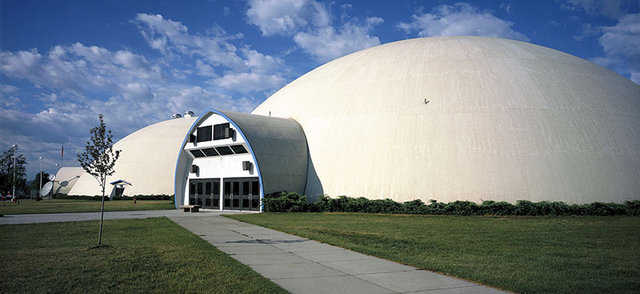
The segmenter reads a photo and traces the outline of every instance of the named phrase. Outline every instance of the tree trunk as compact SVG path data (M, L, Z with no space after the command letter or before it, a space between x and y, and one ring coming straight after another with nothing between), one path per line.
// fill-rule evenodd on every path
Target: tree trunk
M100 226L99 233L98 246L101 246L102 242L103 223L104 207L105 187L105 180L104 177L101 183L102 185L102 190L101 209Z

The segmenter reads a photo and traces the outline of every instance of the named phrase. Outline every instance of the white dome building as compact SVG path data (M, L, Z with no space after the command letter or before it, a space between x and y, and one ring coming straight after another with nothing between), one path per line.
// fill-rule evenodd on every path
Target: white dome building
M532 201L553 200L580 203L599 201L614 202L640 198L640 87L618 74L585 60L551 49L519 41L479 37L439 37L407 40L386 44L357 52L330 62L304 75L278 91L256 108L252 113L294 119L303 127L306 136L311 160L306 190L306 195L361 196L369 198L390 198L397 201L436 199L445 202L460 200Z
M385 198L401 201L433 199L444 202L459 200L532 201L564 201L569 203L616 202L640 199L640 86L613 72L590 62L555 50L519 41L479 37L440 37L399 41L360 51L332 61L302 76L268 98L250 114L211 110L196 118L188 117L164 121L139 130L116 143L114 148L123 150L116 166L117 173L108 180L122 179L134 185L125 189L125 195L146 194L176 194L176 206L192 204L215 209L261 210L264 195L285 191L303 193L313 198L320 195ZM99 193L97 182L84 173L71 188L70 195L94 195Z

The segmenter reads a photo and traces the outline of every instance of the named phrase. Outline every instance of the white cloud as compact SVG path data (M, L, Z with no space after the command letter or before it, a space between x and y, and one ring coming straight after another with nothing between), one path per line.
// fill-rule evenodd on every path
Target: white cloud
M216 26L203 35L193 34L182 23L164 18L160 15L138 14L135 22L150 46L161 52L161 57L152 60L129 50L114 50L79 43L54 47L44 53L36 50L0 51L0 129L0 149L16 142L22 146L37 146L38 148L23 149L28 160L35 161L39 156L54 157L61 145L65 144L65 165L75 165L75 154L84 145L90 128L95 125L98 112L104 114L108 127L114 131L114 137L118 139L146 125L169 118L170 114L192 110L198 112L213 108L244 112L248 112L258 104L260 100L253 97L275 90L287 81L282 75L289 70L282 59L262 53L242 43L239 35L228 35ZM18 97L39 101L40 107L25 107ZM31 87L15 87L19 83L30 83ZM30 173L36 171L30 165ZM53 172L51 164L47 166Z
M298 33L293 37L296 44L318 60L323 62L366 48L380 44L379 38L370 34L373 27L383 22L382 18L372 17L366 20L365 24L361 25L353 23L347 23L338 29L330 26L322 27L310 32L302 32Z
M345 11L352 8L351 4L344 4L339 7L344 11L340 18L340 24L332 25L333 19L329 8L319 2L312 0L250 0L247 12L248 23L258 26L264 36L278 35L291 36L298 47L318 61L323 62L342 56L355 51L380 44L379 38L371 34L374 27L384 21L379 17L368 17L362 22L355 18L350 18Z
M285 81L282 77L278 76L252 72L250 73L230 73L211 81L217 86L227 89L235 89L238 91L245 93L257 91L262 91L276 88L283 85Z
M182 24L182 23L166 19L161 15L154 15L138 13L135 20L139 26L142 34L152 48L157 49L168 55L175 54L190 56L196 55L205 58L212 66L222 65L228 67L235 67L242 64L242 59L236 54L237 48L227 40L235 38L236 37L226 35L223 31L215 30L216 35L205 36L190 34L187 27Z
M465 3L457 3L453 5L441 5L435 8L429 13L424 13L414 14L410 23L401 22L396 26L408 34L417 33L417 35L422 37L439 36L458 36L465 35L478 36L499 37L526 41L529 39L524 35L512 29L513 23L499 18L486 11L481 11L469 4Z
M607 67L611 67L622 74L629 75L632 81L640 85L640 49L640 14L629 14L622 17L615 26L601 27L603 34L598 40L604 51L605 56L592 59L593 61Z
M247 15L249 22L259 27L263 35L267 36L276 35L291 35L308 25L320 26L324 26L328 25L330 18L326 8L321 4L312 0L250 0Z

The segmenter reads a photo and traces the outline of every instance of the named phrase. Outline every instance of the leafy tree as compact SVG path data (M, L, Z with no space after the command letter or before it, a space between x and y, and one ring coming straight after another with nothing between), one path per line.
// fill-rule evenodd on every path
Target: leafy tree
M102 114L99 114L99 125L90 130L91 136L90 140L85 144L85 151L78 154L78 160L84 171L93 176L99 183L102 192L100 226L98 242L98 246L102 246L102 235L106 181L107 177L111 175L115 172L114 167L116 162L119 157L120 150L113 151L113 142L111 130L107 130Z
M17 145L2 153L0 157L0 193L6 195L12 192L14 164L14 153L15 155L15 182L16 194L21 193L18 191L24 191L26 187L26 168L25 170L26 160L23 154L19 153Z

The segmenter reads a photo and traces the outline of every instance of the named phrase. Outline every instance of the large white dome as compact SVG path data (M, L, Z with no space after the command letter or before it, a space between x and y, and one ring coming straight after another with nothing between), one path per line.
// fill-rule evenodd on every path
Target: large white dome
M309 177L306 190L308 195L323 194L391 198L398 201L435 199L446 202L456 200L559 200L575 203L599 201L621 201L640 198L640 87L622 76L590 62L555 50L519 41L478 37L440 37L407 40L387 44L357 52L330 62L308 73L281 89L256 108L252 113L296 119L304 129L310 153Z

